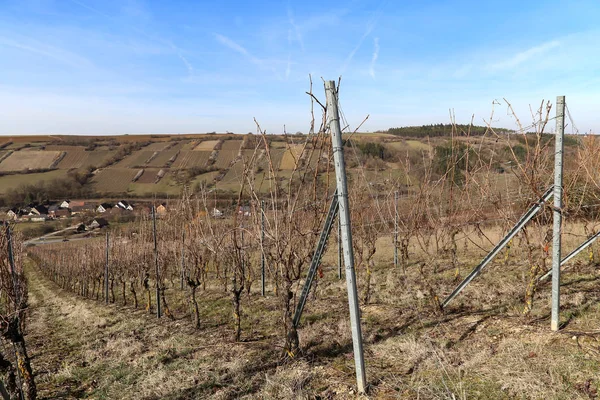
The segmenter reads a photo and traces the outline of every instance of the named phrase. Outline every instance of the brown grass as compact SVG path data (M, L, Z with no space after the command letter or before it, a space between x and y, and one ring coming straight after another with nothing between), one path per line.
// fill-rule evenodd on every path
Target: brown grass
M160 321L129 309L81 299L64 292L32 272L34 367L41 372L40 390L49 398L68 390L71 396L135 398L222 398L267 399L325 398L354 399L354 365L344 280L337 280L335 245L330 245L323 267L324 277L319 279L306 307L299 332L303 351L295 360L281 362L280 349L278 299L269 285L267 298L261 298L255 285L250 296L243 297L243 343L230 343L230 297L222 288L210 287L200 293L202 330L192 331L184 294L167 281L169 302L177 321ZM505 264L502 257L485 269L443 314L435 313L417 266L410 264L406 275L391 266L392 249L390 237L382 237L377 245L376 264L373 274L374 295L370 304L361 306L369 395L373 399L415 399L593 398L600 384L597 321L600 316L600 275L594 265L587 265L584 254L575 261L576 269L565 271L563 282L563 322L567 324L560 333L550 333L548 320L550 288L547 284L540 286L532 316L526 318L521 315L526 271L521 253L516 245ZM461 277L465 276L485 253L476 246L490 247L486 239L480 238L473 243L460 243ZM429 274L444 296L457 284L447 258L440 255L437 275ZM568 234L565 243L567 249L575 247L580 239ZM501 232L496 228L484 231L491 240L497 240ZM572 235L581 233L581 226L574 224L564 227ZM361 291L364 271L358 270L358 284ZM413 257L420 251L414 244L409 250Z
M301 155L303 145L291 145L284 153L280 163L279 168L283 170L290 170L294 169Z
M195 146L194 150L199 151L212 151L217 143L218 143L218 140L207 140L201 142L196 146Z
M0 163L0 172L21 171L31 169L43 169L50 168L56 159L61 155L61 151L16 151Z

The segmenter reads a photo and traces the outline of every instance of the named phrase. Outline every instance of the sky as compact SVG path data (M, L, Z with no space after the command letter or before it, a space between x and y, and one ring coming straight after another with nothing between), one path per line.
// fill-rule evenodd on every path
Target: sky
M361 131L377 131L392 127L451 122L451 113L457 122L518 128L505 100L509 101L523 127L533 123L532 113L545 99L554 103L557 95L565 95L569 111L566 132L600 132L598 113L600 86L600 0L542 1L505 0L501 2L422 0L271 1L31 0L0 0L0 135L39 134L123 134L148 133L255 132L259 126L270 133L308 131L311 122L310 79L312 75L314 95L324 103L323 80L341 80L340 106L352 130L369 115Z

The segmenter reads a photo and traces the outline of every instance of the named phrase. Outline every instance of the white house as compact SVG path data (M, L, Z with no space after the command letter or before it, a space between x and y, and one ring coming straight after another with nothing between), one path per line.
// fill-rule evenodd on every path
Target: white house
M112 205L108 203L103 203L99 205L96 210L99 213L103 213L107 211L112 208Z
M215 208L213 208L212 216L216 218L220 218L223 217L223 212Z
M7 212L7 216L9 220L16 220L18 217L18 210L16 209L12 209Z
M133 207L131 204L124 200L117 202L117 207L121 208L125 210L133 211Z
M104 227L109 225L107 221L103 218L96 218L88 225L88 229L95 229Z
M47 215L48 213L48 208L45 208L47 207L40 205L38 205L31 208L29 215L36 215L38 216L43 215Z

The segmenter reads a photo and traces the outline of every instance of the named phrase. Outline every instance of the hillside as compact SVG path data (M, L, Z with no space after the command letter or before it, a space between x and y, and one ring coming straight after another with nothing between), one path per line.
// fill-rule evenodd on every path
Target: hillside
M203 183L225 196L234 193L239 186L245 164L253 160L252 172L260 192L268 189L269 174L265 172L272 166L282 180L289 177L297 162L307 162L319 173L326 173L329 156L327 147L315 142L304 146L307 136L301 135L279 136L269 134L270 162L265 155L264 145L257 135L213 134L191 135L131 135L94 137L72 136L39 136L0 138L0 195L5 206L38 198L76 197L81 198L153 197L166 198L180 195L183 187L195 188ZM360 133L345 135L348 171L351 179L366 179L374 185L414 185L418 180L424 153L429 157L444 157L444 148L451 138L438 135L450 129L442 125L432 125L428 127L417 127L390 129L389 133ZM502 174L514 159L524 154L524 136L500 141L488 135L470 139L477 144L477 154L490 160L495 172ZM465 143L466 137L458 136L455 143ZM508 149L507 142L517 150L514 156ZM481 127L474 127L472 132L480 134ZM422 132L430 132L431 136L422 137ZM577 140L571 140L571 145L577 145Z

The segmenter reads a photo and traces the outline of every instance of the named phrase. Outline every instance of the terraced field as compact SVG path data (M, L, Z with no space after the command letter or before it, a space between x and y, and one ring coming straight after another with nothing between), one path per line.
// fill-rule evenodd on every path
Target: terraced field
M199 143L194 149L194 150L199 151L212 151L217 143L220 142L217 140L207 140Z
M92 180L92 184L97 192L102 193L122 193L126 192L130 184L138 171L134 169L120 168L107 168L97 173Z
M220 150L233 151L239 151L243 141L241 140L227 140L223 142L223 144Z
M86 151L84 146L57 145L48 145L46 148L47 151L62 151L66 152L65 157L57 164L57 168L62 169L78 169L90 166L98 167L115 154L115 150L108 150L108 147L104 146L103 148L97 148L92 151Z
M164 167L172 157L178 154L178 150L164 150L166 151L161 151L150 163L146 164L151 167Z
M218 157L215 163L215 167L219 169L224 169L229 167L231 163L237 156L239 152L242 142L241 140L228 140L223 143L221 150L219 150Z
M280 148L271 148L270 151L271 160L273 167L277 172L282 159L286 149ZM270 169L268 157L265 155L259 160L258 167L266 171Z
M54 162L61 156L62 152L58 151L35 151L16 151L9 156L0 163L0 172L10 172L37 169L44 169L51 168Z
M226 174L223 179L223 182L230 182L234 181L238 183L243 179L244 164L243 160L238 160L231 166ZM242 157L247 163L251 159L254 153L254 150L243 150Z
M161 151L170 146L171 144L171 142L154 142L143 148L146 150L154 152L155 151Z
M60 162L57 166L57 168L62 169L82 168L86 164L88 157L88 153L82 150L71 150L67 151L65 156Z
M182 150L177 158L171 167L177 169L183 169L197 167L205 167L212 152L208 151L188 151Z
M68 145L47 145L44 150L51 151L85 151L85 146Z
M138 166L144 166L146 161L154 155L155 151L147 150L144 148L143 150L139 150L134 152L117 163L114 167L117 168L134 168Z
M95 150L90 152L85 152L89 154L88 155L87 159L81 167L89 166L93 166L97 167L103 164L107 160L111 158L116 152L113 150Z
M297 145L293 144L295 145L290 145L288 149L286 149L284 153L280 163L279 168L283 170L292 170L296 167L296 163L300 156L304 145Z
M167 149L169 151L189 150L193 149L194 146L195 148L195 145L190 147L190 141L178 141L172 146Z
M181 150L186 150L190 151L195 149L195 148L200 142L200 140L191 140L189 141L184 141L180 142L181 144Z
M143 175L140 177L136 183L141 183L152 184L156 181L157 174L160 170L161 169L156 169L146 168L144 171Z

